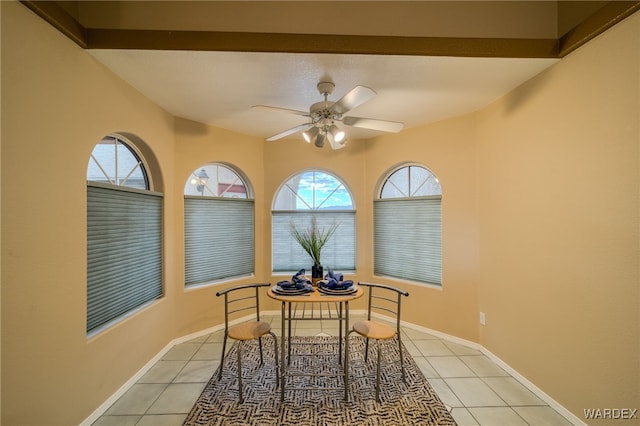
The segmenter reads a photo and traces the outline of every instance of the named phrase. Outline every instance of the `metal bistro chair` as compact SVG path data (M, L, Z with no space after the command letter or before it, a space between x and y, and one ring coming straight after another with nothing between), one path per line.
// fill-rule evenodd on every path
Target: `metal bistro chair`
M238 341L237 350L239 403L243 402L242 372L241 363L242 356L241 351L241 346L244 341L258 339L260 355L260 363L262 366L263 360L262 337L270 333L274 340L274 348L276 367L276 386L279 386L278 370L279 372L277 336L271 331L270 323L260 321L259 296L259 289L262 287L269 287L270 283L256 283L236 286L217 292L216 297L224 296L225 314L225 326L222 353L218 375L218 380L221 379L226 349L227 337ZM230 316L245 311L251 311L255 314L248 314L256 319L230 326Z
M349 333L355 332L366 338L365 349L365 363L368 359L369 345L369 340L374 338L377 342L376 393L376 400L380 402L380 396L381 346L380 341L397 338L402 376L402 380L406 383L406 375L404 367L404 361L401 340L400 324L401 302L402 296L409 296L408 292L386 285L360 282L359 285L363 286L368 288L368 299L367 320L354 323L352 329ZM391 314L392 319L395 323L395 328L385 323L371 320L372 312L387 315Z

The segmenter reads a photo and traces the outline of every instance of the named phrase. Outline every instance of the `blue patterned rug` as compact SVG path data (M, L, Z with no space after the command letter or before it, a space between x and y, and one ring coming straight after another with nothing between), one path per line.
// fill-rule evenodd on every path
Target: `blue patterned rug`
M226 357L221 381L217 381L217 370L205 388L184 422L185 426L205 425L250 426L280 426L285 425L308 426L376 425L383 426L430 425L457 425L447 409L430 386L408 352L403 346L407 384L402 382L397 342L383 342L380 403L375 400L375 376L376 344L371 344L368 362L364 362L364 338L351 335L350 340L350 402L344 402L343 379L340 375L342 367L337 360L337 337L294 337L293 354L288 372L324 374L320 377L296 376L287 378L284 402L280 402L280 389L276 387L273 342L269 336L263 339L264 365L259 365L258 343L252 341L243 343L242 358L244 403L238 403L237 359L237 346L233 345Z

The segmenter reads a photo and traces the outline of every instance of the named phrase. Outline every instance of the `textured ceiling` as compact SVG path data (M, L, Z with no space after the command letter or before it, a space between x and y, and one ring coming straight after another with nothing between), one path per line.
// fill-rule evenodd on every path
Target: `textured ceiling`
M640 8L640 1L349 1L345 0L273 1L82 1L46 2L22 0L26 5L78 44L116 74L173 115L264 139L308 121L305 117L280 111L252 109L255 104L307 111L310 105L323 99L315 87L322 81L334 82L335 89L329 100L334 102L358 84L372 88L378 95L344 115L404 122L407 129L479 110L549 67L580 46ZM381 133L347 127L349 138L371 138Z
M376 96L347 115L403 122L409 128L467 113L483 107L554 63L556 59L471 58L404 56L226 52L111 50L90 50L91 54L145 95L173 115L250 135L265 138L307 121L304 117L283 112L251 109L252 105L267 105L306 111L312 103L323 100L315 86L321 81L331 81L337 86L329 100L335 101L356 85L364 85L377 91ZM362 129L349 129L349 138L367 138L381 133Z

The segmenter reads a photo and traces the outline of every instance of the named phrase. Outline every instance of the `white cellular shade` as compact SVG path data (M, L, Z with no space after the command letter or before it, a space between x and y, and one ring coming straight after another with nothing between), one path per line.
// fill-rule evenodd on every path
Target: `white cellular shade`
M131 190L121 187L112 187L87 185L87 333L92 332L149 302L159 298L163 295L162 276L162 196L155 193Z
M330 268L336 271L355 271L355 211L327 212L310 211L302 212L280 212L274 211L272 215L272 234L273 272L289 272L305 268L309 274L313 263L310 256L303 250L291 234L291 223L295 223L298 228L303 230L310 225L314 216L320 229L328 229L334 222L339 224L336 231L321 251L321 263L325 269Z
M374 203L374 220L375 224L374 241L375 250L374 257L374 274L399 278L428 283L441 284L441 230L440 197L433 198L401 200L379 200Z
M185 196L184 204L185 212L185 285L190 286L254 273L254 200L235 198L218 198Z

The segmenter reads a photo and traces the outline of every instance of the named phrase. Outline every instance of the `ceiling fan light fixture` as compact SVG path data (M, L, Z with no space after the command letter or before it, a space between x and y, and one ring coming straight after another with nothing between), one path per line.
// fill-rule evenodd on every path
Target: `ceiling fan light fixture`
M346 138L346 133L342 130L341 130L334 124L330 126L329 131L329 132L332 136L334 141L338 143L344 142Z
M337 150L346 147L346 141L338 142L329 137L330 147L331 145L332 150Z
M318 133L317 137L315 139L314 143L316 147L321 148L324 146L325 138L325 134L323 133Z
M318 134L318 128L314 126L307 130L306 130L302 133L304 138L307 143L311 143L313 140L315 143L315 139Z

